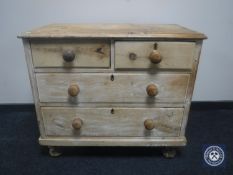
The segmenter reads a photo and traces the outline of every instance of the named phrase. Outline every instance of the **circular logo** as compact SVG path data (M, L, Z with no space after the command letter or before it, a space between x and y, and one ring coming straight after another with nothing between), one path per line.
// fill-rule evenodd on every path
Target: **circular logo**
M210 146L205 150L204 155L204 159L207 164L211 166L217 166L221 164L222 164L222 163L224 160L224 151L218 146Z

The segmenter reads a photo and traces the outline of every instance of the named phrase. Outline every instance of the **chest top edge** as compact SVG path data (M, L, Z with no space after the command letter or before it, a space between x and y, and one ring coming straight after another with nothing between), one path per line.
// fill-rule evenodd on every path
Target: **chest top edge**
M18 38L62 38L91 38L89 39L95 38L99 39L100 38L107 38L118 39L122 38L133 39L149 39L147 38L170 40L174 39L185 40L200 40L207 39L206 35L175 24L51 24L25 32L19 35Z

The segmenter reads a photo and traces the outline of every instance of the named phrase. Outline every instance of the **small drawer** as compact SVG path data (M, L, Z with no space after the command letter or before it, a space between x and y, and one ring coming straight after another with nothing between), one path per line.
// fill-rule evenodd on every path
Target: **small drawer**
M183 115L183 108L113 108L115 109L107 108L80 108L58 107L42 107L42 113L46 136L56 136L79 137L98 137L96 136L105 137L154 137L179 136L180 132Z
M194 42L177 42L143 41L116 41L115 44L115 67L118 69L191 69L194 60L195 44Z
M63 73L38 73L36 76L38 86L39 96L40 102L63 102L72 104L79 103L93 103L97 102L116 103L153 103L166 102L173 103L171 102L183 103L185 99L186 95L187 88L189 80L189 74L170 74L166 73L160 74L148 74L144 73L136 74L114 73L116 74L106 73L71 73L67 74Z
M34 67L39 68L69 68L110 68L110 42L106 41L92 41L86 40L88 41L66 40L62 41L62 40L34 40L31 42L31 46L33 62Z

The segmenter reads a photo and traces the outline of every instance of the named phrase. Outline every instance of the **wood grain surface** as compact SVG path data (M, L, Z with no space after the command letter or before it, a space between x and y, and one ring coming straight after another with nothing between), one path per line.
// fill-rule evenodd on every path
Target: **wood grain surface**
M40 133L39 144L50 146L182 146L186 145L185 131L190 107L203 39L207 38L204 34L176 25L136 24L52 24L26 32L20 35L23 41L35 105ZM72 85L78 85L78 90L73 90ZM147 89L148 85L154 85L152 89Z
M201 40L207 38L204 34L182 27L178 25L172 24L53 24L35 29L21 34L19 37L26 38L147 38L170 39L181 39L185 40L186 39Z
M110 67L110 41L89 41L69 40L65 41L55 40L46 40L44 41L38 40L36 41L32 41L31 44L32 51L33 63L36 68L41 68L46 67L55 68L57 67L69 69L70 68L106 68ZM63 59L63 51L73 51L75 55L75 59L71 62L65 62Z
M44 125L45 125L45 131L47 136L68 136L72 137L87 136L105 136L118 137L122 136L133 137L140 137L173 136L178 136L181 128L181 123L183 116L183 108L112 108L85 108L47 107L43 107L42 109ZM149 131L144 126L144 121L147 119L152 119L154 122L155 128ZM82 125L81 129L77 130L72 127L73 120L78 117L82 120Z
M118 69L153 69L157 70L162 69L187 69L191 70L194 61L195 43L193 42L168 42L146 41L119 41L115 43L115 67ZM160 53L162 60L159 64L152 64L149 58L150 53L154 50L154 45L157 44L157 48L156 50ZM129 55L133 53L136 55L136 59L129 59Z
M187 142L185 137L183 136L179 136L181 137L149 137L151 138L145 137L81 137L77 139L78 138L57 137L53 137L39 138L39 142L41 145L48 146L46 145L55 146L126 146L139 147L143 147L148 146L146 147L157 146L185 146Z
M189 79L189 74L145 74L123 74L118 73L113 74L103 73L96 74L92 73L68 74L60 73L37 73L36 76L38 87L40 102L61 102L74 104L77 103L93 103L97 102L120 103L148 103L171 102L183 103L185 99L187 87ZM76 98L72 98L68 96L67 90L71 84L78 84L80 91ZM149 84L155 84L157 87L157 95L154 97L149 97L146 89ZM112 75L115 78L112 81Z

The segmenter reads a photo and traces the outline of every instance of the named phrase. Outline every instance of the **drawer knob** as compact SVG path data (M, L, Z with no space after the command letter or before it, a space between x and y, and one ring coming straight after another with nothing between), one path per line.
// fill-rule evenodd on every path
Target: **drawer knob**
M148 96L153 97L157 95L158 93L158 89L156 85L152 84L148 85L146 89Z
M151 62L151 63L156 64L160 63L162 60L162 58L160 52L158 50L154 50L150 53L149 58Z
M79 118L75 118L72 122L72 127L75 129L81 129L83 123L81 119Z
M72 62L75 58L75 53L71 50L67 50L63 52L63 57L64 61L68 62Z
M80 91L79 86L76 84L72 84L74 85L70 85L70 87L68 89L68 94L73 97L74 97L78 95Z
M136 60L137 56L135 53L130 53L129 55L129 59L132 60Z
M147 130L151 130L155 128L155 125L153 119L147 119L144 121L144 125Z

